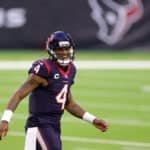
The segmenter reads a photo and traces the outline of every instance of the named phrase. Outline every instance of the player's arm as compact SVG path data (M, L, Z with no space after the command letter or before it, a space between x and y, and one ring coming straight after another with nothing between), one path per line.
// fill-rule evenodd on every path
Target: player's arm
M15 110L17 106L23 98L27 96L32 90L36 88L40 85L45 86L49 83L46 82L48 81L43 78L37 75L33 74L29 74L28 78L27 79L20 87L13 95L10 99L8 104L6 108L7 109L12 110L10 111L14 111Z
M73 99L71 92L69 92L67 101L65 107L66 110L73 115L81 119L82 119L82 117L85 112Z
M91 123L97 128L104 132L105 131L106 131L108 127L108 123L105 121L101 119L100 119L93 115L88 112L87 112L84 110L76 103L75 102L73 99L71 92L69 92L67 101L65 107L66 110L73 115L90 123Z
M11 118L13 113L22 99L28 95L32 90L36 88L40 85L45 86L47 86L47 80L37 75L31 74L30 73L27 79L17 90L10 99L7 105L6 110L5 110L0 122L0 139L7 134L8 128L8 124Z

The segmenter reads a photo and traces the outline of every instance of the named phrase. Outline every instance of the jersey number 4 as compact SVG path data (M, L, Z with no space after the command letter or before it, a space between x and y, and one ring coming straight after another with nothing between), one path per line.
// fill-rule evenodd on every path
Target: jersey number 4
M59 93L56 97L56 99L57 103L61 104L61 110L63 110L64 109L67 97L68 89L68 84L65 84Z

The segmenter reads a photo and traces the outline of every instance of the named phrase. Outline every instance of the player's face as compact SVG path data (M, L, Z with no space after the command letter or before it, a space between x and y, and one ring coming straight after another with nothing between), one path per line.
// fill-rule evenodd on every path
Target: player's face
M71 51L70 53L70 47L65 47L63 48L55 49L53 50L55 53L57 57L57 59L63 60L64 61L70 59L70 55Z

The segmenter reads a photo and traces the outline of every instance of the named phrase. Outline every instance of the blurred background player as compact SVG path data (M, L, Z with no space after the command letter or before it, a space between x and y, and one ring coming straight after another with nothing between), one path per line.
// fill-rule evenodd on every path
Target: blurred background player
M13 113L22 99L29 94L29 116L26 123L26 133L25 150L60 150L62 149L60 136L61 132L60 127L60 121L65 108L69 113L75 116L93 124L94 126L102 131L106 131L108 127L108 123L103 120L98 118L82 109L73 99L71 92L71 86L74 82L75 75L76 73L76 69L73 63L74 55L74 43L70 35L62 31L57 31L52 33L48 39L46 45L49 56L49 59L43 59L35 61L32 66L29 70L29 75L27 79L13 95L10 99L5 111L1 119L0 126L0 139L6 135L8 130L9 123Z

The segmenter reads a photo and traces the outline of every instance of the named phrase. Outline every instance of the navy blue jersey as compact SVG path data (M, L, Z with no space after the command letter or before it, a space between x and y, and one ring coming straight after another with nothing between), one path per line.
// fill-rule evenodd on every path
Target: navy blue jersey
M40 122L44 123L45 119L41 116L45 116L47 121L48 120L54 122L55 122L59 121L64 110L65 105L68 93L70 89L70 86L74 83L74 79L76 71L74 64L72 63L69 64L65 71L56 63L50 59L43 59L37 61L33 63L31 68L29 70L29 74L31 73L35 74L44 78L48 81L48 86L46 87L40 86L34 90L32 92L29 97L29 109L30 115L29 119L32 118L33 122ZM36 120L35 118L40 118Z

